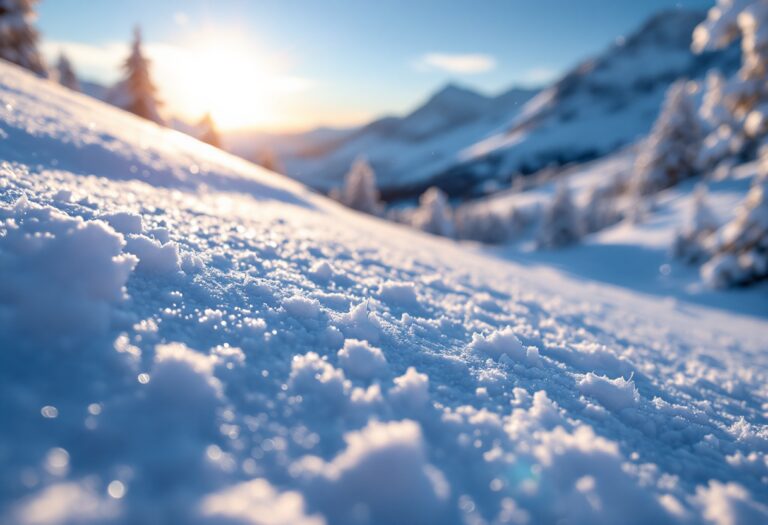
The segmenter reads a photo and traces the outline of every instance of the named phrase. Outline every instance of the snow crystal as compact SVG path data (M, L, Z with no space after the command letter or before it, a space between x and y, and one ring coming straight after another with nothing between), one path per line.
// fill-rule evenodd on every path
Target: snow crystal
M306 480L306 496L313 506L321 510L333 524L371 523L419 523L440 522L440 515L450 491L449 486L443 475L427 461L421 429L416 422L409 420L388 422L371 422L361 430L345 434L346 448L328 463L316 458L304 458L296 468Z
M507 356L515 361L528 361L532 363L539 362L538 349L533 347L525 348L511 327L506 327L501 330L495 331L486 337L477 333L473 334L471 343L467 346L470 351L491 357L497 359Z
M125 235L132 234L141 234L143 229L142 220L141 216L137 214L129 212L117 212L100 215L99 218L105 221L116 231Z
M420 305L414 284L409 282L395 282L389 281L382 284L379 289L379 293L383 301L391 306L407 309L419 309Z
M141 235L128 235L127 240L126 251L135 255L140 259L136 270L146 273L162 274L178 272L180 269L180 259L178 247L175 243L171 242L163 244L154 239Z
M320 312L320 304L316 299L297 296L293 296L283 301L283 305L289 314L297 318L302 318L306 319L310 318L314 318L318 316Z
M601 376L590 372L581 379L578 384L579 390L583 393L592 396L608 409L616 411L636 405L639 399L639 394L632 380L626 380L622 377L612 380L605 376Z
M386 358L380 349L371 345L366 341L362 341L354 339L345 340L343 348L338 351L338 355L339 363L348 375L361 379L370 379L379 375L388 369Z
M375 342L378 341L381 329L381 324L377 315L373 312L369 311L370 303L367 299L356 306L351 307L349 311L343 315L341 319L337 324L346 337Z

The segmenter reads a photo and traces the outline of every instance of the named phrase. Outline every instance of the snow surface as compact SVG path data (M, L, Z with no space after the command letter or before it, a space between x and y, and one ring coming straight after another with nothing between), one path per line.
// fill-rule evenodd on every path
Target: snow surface
M765 523L768 518L768 361L765 320L679 301L663 301L527 261L515 262L343 209L289 180L0 63L0 321L0 522L17 524L102 523L350 524L369 523Z

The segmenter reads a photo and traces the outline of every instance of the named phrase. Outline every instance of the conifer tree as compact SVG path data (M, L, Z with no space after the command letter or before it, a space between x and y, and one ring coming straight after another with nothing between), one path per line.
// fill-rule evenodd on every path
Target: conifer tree
M349 207L369 214L378 215L381 211L381 204L379 198L379 193L376 184L375 173L369 163L363 158L359 158L353 164L345 179L345 183L340 196L340 201Z
M73 70L71 63L66 55L62 52L59 57L56 68L57 68L57 77L58 83L66 87L75 91L80 91L80 85L77 77Z
M581 222L577 208L572 199L571 191L564 183L558 186L552 201L544 211L539 233L538 246L544 248L556 248L577 242L582 237Z
M221 148L221 138L211 115L208 111L202 118L197 125L199 141L200 140L218 148Z
M455 232L451 208L446 195L443 191L436 187L431 187L422 194L419 201L419 207L414 214L413 221L415 226L424 231L437 235L448 237L453 237Z
M702 139L697 112L689 95L684 81L679 81L670 86L660 114L650 134L641 145L630 186L637 195L648 195L672 186L695 174Z
M139 116L163 125L163 121L158 108L160 104L157 98L157 90L151 78L150 71L150 61L145 57L142 47L141 33L138 27L134 31L134 39L131 52L123 65L125 77L113 90L109 97L113 104Z
M7 60L42 76L47 76L46 67L37 48L38 33L33 24L36 15L34 9L37 0L0 0L0 58Z

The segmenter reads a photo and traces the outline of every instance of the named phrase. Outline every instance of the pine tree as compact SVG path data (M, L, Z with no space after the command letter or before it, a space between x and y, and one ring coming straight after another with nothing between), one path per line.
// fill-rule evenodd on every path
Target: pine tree
M742 65L736 77L730 80L725 89L725 102L735 117L744 123L743 130L747 136L757 137L765 134L768 129L768 3L764 0L717 0L717 4L709 10L707 19L694 30L692 47L695 52L723 48L741 37Z
M571 190L564 184L559 185L551 202L544 211L539 233L538 246L542 248L553 248L563 246L577 242L582 237L581 222L578 211L572 199Z
M581 213L582 219L582 231L585 233L594 233L610 226L622 220L623 216L617 207L616 200L618 192L616 183L612 185L595 185L588 190L586 201Z
M672 248L672 255L689 263L694 263L702 260L707 255L706 241L720 225L718 218L707 202L707 195L706 186L698 186L693 195L690 212L684 227L676 233Z
M138 27L134 30L134 39L131 53L124 63L123 68L126 76L112 91L109 96L109 100L115 105L146 119L151 120L159 124L164 124L158 109L160 104L156 96L157 90L151 78L150 71L150 62L144 55L142 48L141 33Z
M221 139L212 117L210 113L206 113L199 122L196 127L198 131L197 136L198 139L215 147L221 148Z
M71 63L65 54L61 52L57 64L57 77L58 83L66 87L75 91L80 91L80 85L76 75L73 70Z
M382 207L379 198L379 193L376 184L375 173L367 161L363 158L359 158L353 164L345 179L345 183L340 195L340 201L350 208L377 216L381 211Z
M455 232L451 208L446 195L443 191L436 187L431 187L422 194L419 201L419 207L414 214L413 221L414 226L424 231L437 235L448 237L453 237Z
M708 249L713 256L701 269L702 276L711 286L720 288L737 285L743 285L768 278L768 166L764 165L762 174L757 177L734 219L724 225L711 236Z
M631 186L637 195L648 195L672 186L695 174L702 138L697 114L693 103L689 95L684 81L678 81L669 88L662 110L650 134L642 144L637 158Z
M0 58L7 60L42 76L47 76L47 71L37 47L38 33L33 24L35 17L34 7L38 0L0 0Z

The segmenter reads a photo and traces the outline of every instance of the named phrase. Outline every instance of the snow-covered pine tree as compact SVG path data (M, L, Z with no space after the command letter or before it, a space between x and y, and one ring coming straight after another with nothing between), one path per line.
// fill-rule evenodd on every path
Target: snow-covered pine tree
M197 138L202 141L207 143L217 148L221 148L221 138L211 115L208 111L201 119L196 126L197 130Z
M623 219L623 214L618 210L616 199L619 192L619 183L615 182L610 184L595 185L588 190L586 201L581 213L582 221L582 229L583 233L593 233L608 227L618 222Z
M735 218L723 226L712 235L708 248L713 257L700 269L704 281L714 287L721 288L738 285L743 285L768 278L768 166L764 165L762 174L755 179L751 188L740 207Z
M764 0L717 0L717 4L709 10L707 17L694 31L692 47L695 52L723 48L741 37L742 65L737 75L729 81L724 91L726 104L737 119L744 124L743 130L748 136L757 137L764 135L768 129L768 3Z
M60 53L56 68L57 70L57 79L58 83L66 87L75 91L80 91L80 85L77 77L67 56L63 53Z
M382 207L379 198L379 194L376 183L375 172L365 158L358 158L353 164L346 176L344 186L340 193L340 201L347 206L356 210L375 215L380 214Z
M47 70L37 47L38 33L33 24L36 15L34 9L37 0L0 0L0 58L7 60L42 76L47 76Z
M687 82L679 81L669 87L664 104L650 134L641 145L637 158L631 184L634 193L641 195L649 195L674 185L682 180L695 174L702 139L698 116L695 107L687 90Z
M552 200L548 206L544 209L538 237L538 247L543 248L556 248L577 242L582 237L581 222L578 210L573 201L571 192L568 186L564 184L559 184Z
M689 263L699 262L706 257L707 253L705 244L710 235L719 228L720 224L717 216L707 202L707 192L705 186L699 185L694 192L690 210L686 223L681 230L676 233L672 247L672 255Z
M453 237L455 233L452 210L445 193L437 187L430 187L420 196L418 209L414 212L413 223L415 227L432 234L448 237Z
M150 71L150 62L144 55L142 48L141 32L138 26L134 31L134 39L131 53L122 66L126 77L117 85L112 90L108 97L111 103L136 115L160 124L164 123L159 111L160 102L157 98L157 90L151 78Z
M463 206L458 208L454 211L455 229L456 237L460 239L476 241L488 244L498 244L504 242L511 236L510 227L512 221L505 221L504 217L492 210L485 209L478 206Z

